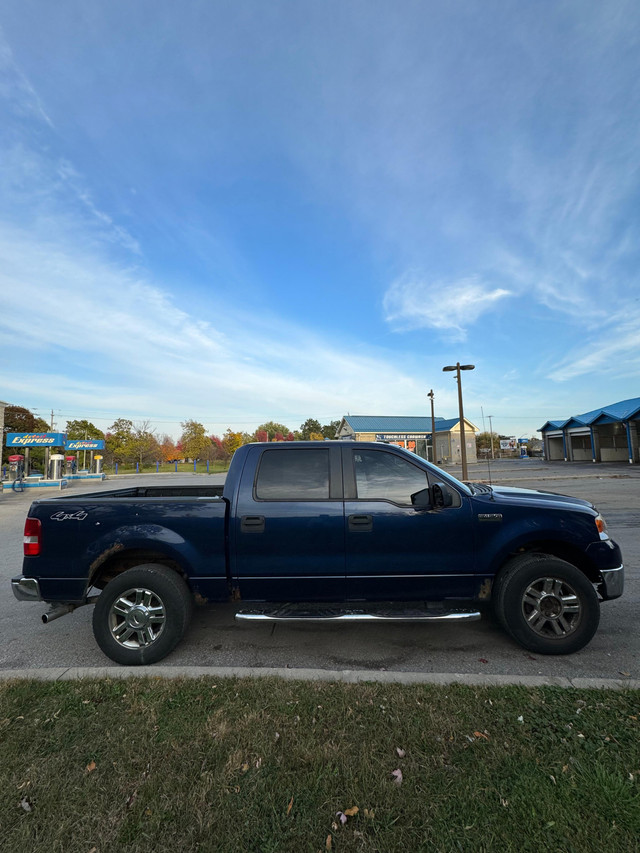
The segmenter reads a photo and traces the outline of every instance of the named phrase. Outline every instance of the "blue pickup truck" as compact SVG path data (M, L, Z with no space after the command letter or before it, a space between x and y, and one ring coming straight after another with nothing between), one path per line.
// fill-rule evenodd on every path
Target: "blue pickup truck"
M588 501L542 491L462 483L415 455L389 444L336 442L252 443L235 451L224 487L153 485L34 501L25 523L23 573L11 581L18 600L48 602L52 608L41 617L46 623L84 604L95 603L93 626L96 641L107 656L121 664L149 664L162 659L178 644L187 629L194 601L237 601L236 619L248 621L467 621L480 618L482 604L491 601L498 621L522 647L538 653L567 654L585 647L599 627L599 601L618 598L623 592L623 565L619 547L608 536L604 519Z

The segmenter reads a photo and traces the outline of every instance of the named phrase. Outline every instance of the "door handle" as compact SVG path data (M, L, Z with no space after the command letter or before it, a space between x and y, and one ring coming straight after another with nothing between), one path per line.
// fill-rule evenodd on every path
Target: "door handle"
M252 533L262 533L265 529L265 518L262 516L243 516L241 519L241 532Z
M372 515L350 515L348 518L348 530L354 532L370 532L373 528L373 519Z

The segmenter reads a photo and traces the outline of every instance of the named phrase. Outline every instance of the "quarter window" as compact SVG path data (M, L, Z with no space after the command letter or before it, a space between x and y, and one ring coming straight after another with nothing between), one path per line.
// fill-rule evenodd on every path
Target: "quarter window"
M265 450L261 459L255 488L256 498L262 500L325 500L329 498L329 449L304 449L296 450L287 448L287 451L273 450Z
M371 450L353 450L357 495L358 499L383 499L404 505L412 505L411 495L428 488L427 472L394 454L383 451Z

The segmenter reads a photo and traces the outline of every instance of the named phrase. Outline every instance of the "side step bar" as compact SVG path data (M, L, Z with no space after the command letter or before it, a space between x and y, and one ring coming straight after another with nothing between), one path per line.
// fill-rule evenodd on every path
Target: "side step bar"
M372 608L367 610L346 608L320 608L316 609L300 608L290 605L279 607L237 611L235 619L242 622L321 623L360 623L383 622L395 623L440 622L462 622L477 621L481 619L480 611L458 609Z

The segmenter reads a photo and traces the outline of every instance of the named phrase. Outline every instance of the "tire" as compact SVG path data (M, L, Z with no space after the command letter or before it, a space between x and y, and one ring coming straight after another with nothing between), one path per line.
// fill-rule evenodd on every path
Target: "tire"
M541 554L529 554L518 557L506 564L496 579L493 589L493 608L498 621L514 640L526 649L536 653L561 655L575 652L587 645L594 635L599 625L600 611L597 593L588 578L573 565L553 556Z
M182 577L173 570L158 564L145 564L130 569L117 576L106 585L95 606L93 616L93 630L95 639L104 653L116 663L127 665L141 665L154 663L162 659L174 649L183 637L189 624L193 603L190 591Z

